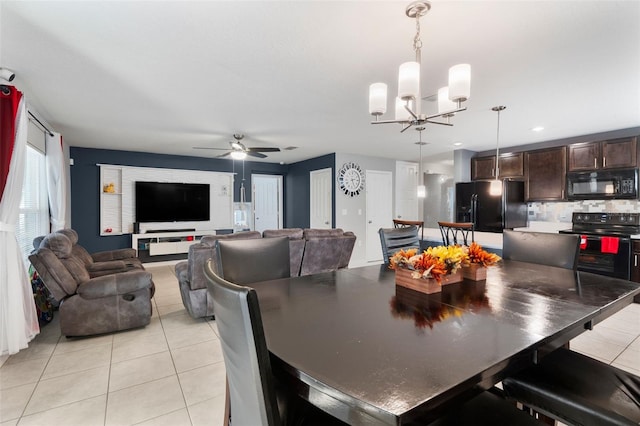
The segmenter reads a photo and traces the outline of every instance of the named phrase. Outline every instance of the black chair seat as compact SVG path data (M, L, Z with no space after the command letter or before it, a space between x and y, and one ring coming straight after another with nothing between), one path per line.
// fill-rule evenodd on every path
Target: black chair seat
M593 425L640 425L640 378L634 375L591 358L564 348L560 348L543 358L541 363L503 381L503 387L506 395L529 406L542 413L569 424Z
M515 405L494 394L489 391L486 391L459 406L454 407L444 415L433 422L428 424L428 426L481 426L485 425L498 426L504 425L531 426L539 426L543 425L527 413L516 408Z

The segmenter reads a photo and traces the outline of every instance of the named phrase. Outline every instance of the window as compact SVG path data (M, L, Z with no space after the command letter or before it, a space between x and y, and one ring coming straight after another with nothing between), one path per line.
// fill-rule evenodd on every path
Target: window
M26 265L29 266L28 256L33 249L33 238L44 235L49 232L49 217L45 162L45 155L41 152L28 144L26 152L26 160L24 182L18 220L16 226L16 237Z

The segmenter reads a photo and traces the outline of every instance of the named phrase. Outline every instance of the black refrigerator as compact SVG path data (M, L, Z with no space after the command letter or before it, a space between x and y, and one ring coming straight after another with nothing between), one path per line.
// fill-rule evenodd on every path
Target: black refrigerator
M501 232L505 229L510 229L527 226L527 205L524 200L524 181L512 181L504 180L502 196L494 196L489 194L490 181L479 181L456 184L456 222L473 222L475 231L488 232Z

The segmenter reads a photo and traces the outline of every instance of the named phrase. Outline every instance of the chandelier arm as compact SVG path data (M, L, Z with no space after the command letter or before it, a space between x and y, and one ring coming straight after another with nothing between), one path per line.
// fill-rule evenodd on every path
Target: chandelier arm
M404 132L413 126L413 123L408 123L401 131L402 134Z
M428 116L425 117L426 120L430 120L431 119L445 116L451 114L453 114L464 111L468 108L465 107L461 107L459 108L454 110L448 111L441 113L435 114Z
M411 114L414 120L418 120L419 118L408 106L406 103L404 106L405 110Z
M380 120L378 121L373 121L369 123L374 124L387 124L391 123L400 124L406 124L410 122L407 120Z
M453 127L453 123L445 122L441 122L429 120L428 119L423 121L426 123L432 124L436 124L441 125Z

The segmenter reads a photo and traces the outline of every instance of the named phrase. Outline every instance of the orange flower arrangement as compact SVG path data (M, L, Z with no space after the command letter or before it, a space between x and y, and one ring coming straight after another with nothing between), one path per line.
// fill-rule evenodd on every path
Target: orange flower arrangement
M404 268L412 270L412 278L416 279L425 278L433 278L440 284L442 276L446 275L449 271L445 262L439 258L428 253L426 251L421 254L417 254L417 249L410 249L408 250L401 250L395 253L390 259L389 268L395 270L399 268Z
M468 259L469 263L479 264L485 267L492 266L502 259L496 254L485 251L478 243L472 242L468 249Z

